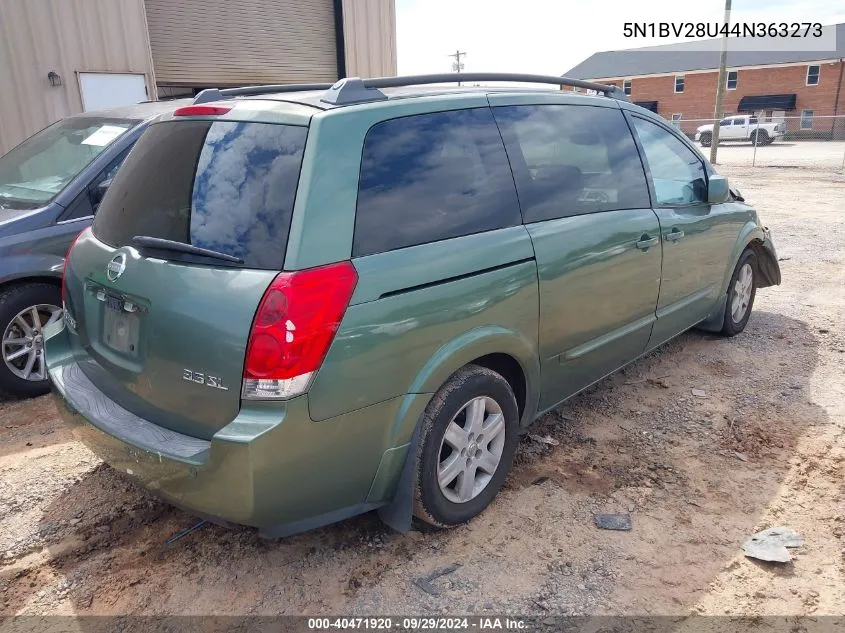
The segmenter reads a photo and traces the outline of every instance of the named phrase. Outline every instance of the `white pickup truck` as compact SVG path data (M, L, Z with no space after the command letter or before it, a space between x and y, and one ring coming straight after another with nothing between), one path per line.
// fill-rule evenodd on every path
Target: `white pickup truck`
M728 117L720 121L719 141L749 141L761 145L769 144L782 137L786 131L786 122L760 122L757 116L743 115ZM695 140L701 143L702 147L709 147L712 142L714 124L708 124L698 127L695 136Z

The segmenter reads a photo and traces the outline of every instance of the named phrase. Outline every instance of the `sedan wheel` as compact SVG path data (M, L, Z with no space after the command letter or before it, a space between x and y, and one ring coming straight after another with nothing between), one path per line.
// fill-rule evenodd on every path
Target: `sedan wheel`
M43 328L61 319L62 311L60 307L49 304L39 304L20 311L7 326L2 336L2 351L4 362L11 373L19 378L29 381L42 381L46 379L46 366L44 358Z
M23 397L40 395L49 391L44 348L44 328L62 319L60 288L56 285L38 282L10 286L0 291L0 331L2 335L0 345L3 361L0 365L0 395Z

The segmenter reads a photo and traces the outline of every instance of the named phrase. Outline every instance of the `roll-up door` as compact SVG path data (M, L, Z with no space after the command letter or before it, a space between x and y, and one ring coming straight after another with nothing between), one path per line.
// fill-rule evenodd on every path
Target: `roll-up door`
M156 80L159 85L202 87L270 83L329 82L337 79L337 62L333 0L146 0L146 9Z

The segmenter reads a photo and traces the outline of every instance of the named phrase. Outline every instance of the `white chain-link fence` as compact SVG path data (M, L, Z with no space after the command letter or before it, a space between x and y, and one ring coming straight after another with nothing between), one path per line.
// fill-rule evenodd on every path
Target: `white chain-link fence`
M716 164L767 167L801 167L840 171L845 171L845 115L831 116L819 116L808 110L797 116L768 117L764 116L731 116L721 120L719 135ZM709 158L715 119L694 119L672 118L670 122L698 144L705 156Z

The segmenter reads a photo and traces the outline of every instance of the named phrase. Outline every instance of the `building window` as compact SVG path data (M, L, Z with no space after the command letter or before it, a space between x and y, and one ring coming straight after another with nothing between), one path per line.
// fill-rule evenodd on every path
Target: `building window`
M820 65L808 65L807 70L806 85L819 85Z
M814 110L801 110L800 127L801 130L811 130L813 126Z
M680 122L682 118L682 113L673 113L671 116L672 125L677 128L680 129L681 126Z
M734 90L737 88L738 80L738 71L729 71L727 74L727 90Z
M676 93L683 93L685 85L685 77L682 75L678 76L675 76L675 80L674 91Z
M623 90L625 95L631 95L632 91L632 80L630 79L627 79L623 80Z

